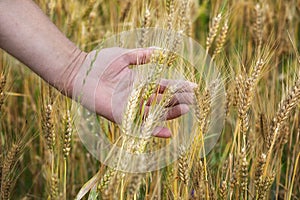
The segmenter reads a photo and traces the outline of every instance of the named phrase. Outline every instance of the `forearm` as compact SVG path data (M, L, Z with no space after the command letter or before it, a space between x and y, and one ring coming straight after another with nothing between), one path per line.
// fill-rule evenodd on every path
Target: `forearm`
M59 31L57 27L50 21L35 3L30 0L0 0L0 47L15 57L26 65L48 82L65 93L71 93L71 86L74 73L83 61L86 55L87 54L81 51Z

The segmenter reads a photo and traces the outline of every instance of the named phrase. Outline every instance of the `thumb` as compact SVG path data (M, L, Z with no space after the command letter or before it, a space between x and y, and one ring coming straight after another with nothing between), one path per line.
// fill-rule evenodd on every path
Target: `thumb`
M127 61L129 65L136 65L145 64L149 62L152 54L154 50L154 48L136 48L138 49L134 49L127 51L129 52L125 54L126 58L126 62Z

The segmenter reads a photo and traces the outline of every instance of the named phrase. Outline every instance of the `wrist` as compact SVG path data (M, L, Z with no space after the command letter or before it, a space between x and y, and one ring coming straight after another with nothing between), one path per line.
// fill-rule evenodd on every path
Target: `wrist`
M64 94L70 97L72 96L74 81L79 71L87 56L87 53L83 51L81 51L78 47L74 48L67 60L68 60L60 73L60 76L58 76L58 79L54 84L55 87Z

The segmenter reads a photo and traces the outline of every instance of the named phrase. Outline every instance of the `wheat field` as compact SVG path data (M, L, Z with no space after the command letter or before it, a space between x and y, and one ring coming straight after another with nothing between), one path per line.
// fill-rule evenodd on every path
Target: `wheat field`
M300 56L299 52L300 30L300 0L267 0L263 1L245 0L122 0L34 0L59 29L82 50L88 52L98 47L102 40L118 33L139 28L159 28L173 31L195 39L216 64L223 80L225 90L224 123L221 134L215 146L208 154L204 154L203 147L208 125L212 119L208 119L212 100L207 87L195 92L196 116L199 123L196 129L196 138L189 147L178 145L179 159L162 169L145 173L127 173L105 165L93 157L82 143L76 131L72 109L72 100L64 96L46 83L18 61L2 50L0 52L0 132L0 199L80 199L179 199L300 199L300 111L299 107L300 95ZM134 141L135 148L127 144L128 150L139 154L149 148L155 149L167 144L171 140L151 137L146 141ZM101 120L103 131L115 143L122 132L118 126L106 120ZM158 64L164 58L170 68L181 63L176 56L176 48L172 52L164 57L159 54L153 62ZM199 76L190 69L189 79L200 85ZM125 108L136 114L135 105ZM170 125L173 130L179 129L179 125L175 123ZM146 97L154 90L148 85ZM167 104L169 100L167 93L162 104ZM152 127L158 117L148 125ZM125 138L125 143L131 139Z

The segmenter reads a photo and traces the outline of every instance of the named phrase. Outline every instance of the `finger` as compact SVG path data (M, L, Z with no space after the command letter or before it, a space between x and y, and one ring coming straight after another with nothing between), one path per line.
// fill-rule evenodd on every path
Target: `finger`
M189 112L189 106L185 104L180 104L169 108L166 114L166 118L167 120L171 120L179 117Z
M194 102L194 93L185 92L183 93L178 93L174 94L167 106L174 106L179 104L183 104L192 105ZM148 100L146 104L148 106L155 105L153 104L158 104L164 97L164 95L162 94L152 94Z
M168 128L164 127L156 127L153 132L152 135L156 137L164 138L168 138L171 137L171 132Z
M171 87L171 86L176 88L178 92L193 92L194 90L197 86L197 84L189 81L178 80L162 79L161 79L159 83L158 91L159 93L163 93L164 92L166 88Z
M129 50L129 52L125 54L126 58L126 62L127 61L129 65L134 65L145 64L149 62L152 54L154 50L153 48L137 48L139 49L135 49Z

